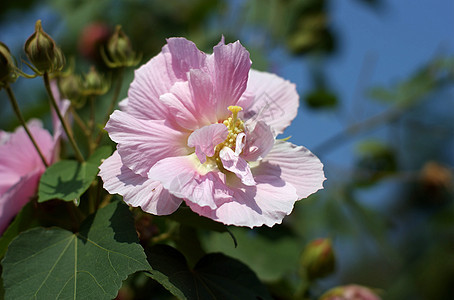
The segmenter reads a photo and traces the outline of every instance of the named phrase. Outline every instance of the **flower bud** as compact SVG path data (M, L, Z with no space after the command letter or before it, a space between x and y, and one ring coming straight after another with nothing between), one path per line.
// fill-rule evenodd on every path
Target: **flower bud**
M330 274L334 271L335 265L335 259L334 252L332 246L331 240L326 238L321 238L313 241L308 244L302 254L300 260L302 269L301 271L306 274L308 279L311 280L324 277Z
M433 191L441 189L448 188L452 185L453 181L453 174L449 169L442 165L436 162L428 161L424 166L420 174L421 181L425 187L429 190L433 190Z
M381 300L381 298L372 290L366 287L358 285L348 285L336 287L328 291L319 298L319 300Z
M0 41L0 87L7 84L14 82L17 78L15 70L15 64L8 47Z
M24 49L27 56L30 61L36 69L37 73L41 74L46 72L50 73L55 71L59 71L63 68L65 61L62 51L57 47L54 41L42 28L41 24L41 20L38 20L35 25L35 31L27 40Z
M87 96L97 96L105 94L108 91L109 87L109 83L105 80L103 76L97 72L93 65L90 69L89 74L88 72L85 76L85 80L83 86L83 94Z
M120 25L117 26L114 33L110 38L107 44L107 56L103 52L103 57L105 62L108 66L112 68L133 66L138 64L140 60L140 56L137 56L132 47L129 37L122 30Z
M83 106L84 98L82 94L82 85L81 78L74 74L70 74L65 76L60 77L59 83L59 87L63 98L69 99L74 107L79 108Z

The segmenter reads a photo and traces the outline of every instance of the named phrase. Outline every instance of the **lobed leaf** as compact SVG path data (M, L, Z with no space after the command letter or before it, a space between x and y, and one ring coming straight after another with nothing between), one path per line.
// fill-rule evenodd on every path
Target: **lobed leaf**
M46 169L40 180L38 195L38 202L43 202L54 199L59 199L67 201L75 201L88 189L98 173L98 168L101 163L102 159L108 157L112 152L111 148L108 146L98 148L87 161L82 163L72 160L63 160L56 163Z
M82 223L80 232L75 233L59 228L46 229L41 227L29 230L19 235L10 245L3 261L3 276L5 291L5 299L114 299L123 281L129 275L137 271L150 269L143 249L139 244L132 217L126 205L119 202L114 202L99 210L88 218Z
M258 279L254 273L245 265L239 261L219 253L208 254L201 258L192 271L188 266L185 258L178 250L166 245L155 245L151 250L149 257L149 262L152 268L148 275L161 284L173 294L180 299L190 300L199 299L207 300L210 299L225 300L242 299L272 299L267 290Z

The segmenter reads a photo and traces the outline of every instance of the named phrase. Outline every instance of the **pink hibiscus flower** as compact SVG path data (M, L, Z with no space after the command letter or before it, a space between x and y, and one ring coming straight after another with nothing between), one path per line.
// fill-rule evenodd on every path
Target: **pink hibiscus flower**
M366 287L358 285L353 284L349 285L336 287L330 290L320 297L321 300L381 300L381 298L372 290Z
M126 99L120 105L121 111L115 111L111 116L106 128L112 140L117 143L117 151L100 166L100 173L107 191L122 195L126 203L157 215L171 214L184 201L194 212L225 224L250 227L280 223L292 211L295 201L306 197L320 189L324 180L323 166L317 157L305 148L282 140L276 140L276 135L282 133L296 115L299 101L295 85L273 74L252 70L248 51L238 42L225 45L223 41L213 48L213 54L206 54L197 49L195 44L183 38L170 38L159 54L137 70Z
M31 198L35 195L39 182L40 177L45 172L45 167L39 155L25 131L22 127L18 127L13 134L0 130L0 235L4 232L13 218ZM38 120L32 120L27 124L31 133L47 162L50 166L56 159L58 154L58 142L63 132L61 124L57 121L55 116L53 121L54 127L54 136L52 137L48 131L42 127L42 123ZM69 107L70 103L67 99L61 102L61 104L58 98L60 109L63 115ZM54 95L58 95L56 86L53 82Z

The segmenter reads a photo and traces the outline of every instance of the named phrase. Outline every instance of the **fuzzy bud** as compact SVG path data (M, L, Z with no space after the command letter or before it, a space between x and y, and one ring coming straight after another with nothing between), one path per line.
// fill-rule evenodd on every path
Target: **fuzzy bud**
M60 71L63 67L65 63L65 59L61 50L56 45L54 41L42 28L41 24L41 20L38 20L35 25L35 31L26 41L24 49L27 56L30 61L36 69L37 73L42 74L46 72L51 73L55 71Z
M326 238L322 238L311 241L306 247L302 254L300 259L302 270L307 276L311 280L324 277L330 274L334 271L335 267L335 258L331 240Z
M109 84L102 75L98 73L94 67L92 66L89 71L85 76L85 80L83 86L83 94L87 96L97 96L105 94L108 90L109 88Z
M105 63L111 68L124 67L134 66L138 64L141 58L141 57L136 54L132 47L129 37L125 34L120 25L117 25L114 33L108 41L107 46L107 55L103 52L102 52Z
M358 285L348 285L336 287L328 291L319 298L319 300L381 300L381 298L372 290L366 287Z
M15 65L9 49L6 45L1 42L0 43L0 87L7 84L11 83L15 81L17 77L15 70Z

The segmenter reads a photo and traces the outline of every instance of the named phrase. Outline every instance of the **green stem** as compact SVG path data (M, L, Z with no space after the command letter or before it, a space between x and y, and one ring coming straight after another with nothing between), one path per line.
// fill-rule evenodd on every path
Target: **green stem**
M49 76L50 75L46 72L43 76L46 89L49 96L51 100L52 105L55 110L60 121L67 136L70 143L74 150L76 158L79 162L84 162L84 159L77 145L71 132L70 131L68 126L61 113L54 96L51 90Z
M85 126L84 122L78 114L75 108L71 106L71 113L74 119L87 138L89 137L89 131L87 127L88 126Z
M90 111L89 130L89 151L90 155L91 155L96 147L96 145L93 141L94 130L95 126L95 98L94 96L90 96L89 100L90 104Z
M119 96L121 90L124 74L124 69L122 66L118 71L118 76L115 89L114 92L111 102L109 106L106 114L104 118L104 125L106 124L109 118L109 117L112 113ZM98 145L102 137L103 133L102 129L98 135L96 139L95 144Z
M14 111L20 122L30 139L33 144L43 163L46 168L48 167L48 164L38 145L32 135L28 128L28 127L20 111L17 101L11 88L8 84L5 88L7 93Z

